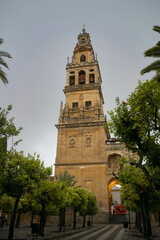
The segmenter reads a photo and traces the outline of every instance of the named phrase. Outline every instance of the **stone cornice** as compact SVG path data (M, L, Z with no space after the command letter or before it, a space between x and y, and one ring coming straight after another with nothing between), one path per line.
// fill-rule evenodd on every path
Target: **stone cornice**
M125 147L119 147L115 148L105 148L106 151L114 151L125 150Z
M63 128L75 128L86 127L101 126L105 126L106 122L104 121L97 121L95 122L91 122L87 123L89 122L77 123L64 123L55 125L58 129Z
M73 69L74 67L74 69L78 67L79 69L79 67L82 68L90 66L88 67L92 66L90 67L98 65L98 61L96 60L92 62L86 62L88 61L81 63L70 63L66 65L66 69Z
M95 165L100 164L98 165L103 164L105 164L106 166L107 163L103 161L104 162L86 162L82 163L84 162L78 163L68 163L54 164L56 166L69 166L78 165L76 166L81 165L83 168L83 165Z
M83 91L97 89L101 89L101 85L98 83L93 83L91 84L81 84L77 85L65 86L64 93L68 92Z

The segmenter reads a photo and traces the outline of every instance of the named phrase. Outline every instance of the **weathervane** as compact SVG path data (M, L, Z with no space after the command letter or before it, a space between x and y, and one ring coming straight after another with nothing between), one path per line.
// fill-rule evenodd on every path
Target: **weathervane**
M87 24L83 24L83 27L82 32L85 33L86 33L85 26Z

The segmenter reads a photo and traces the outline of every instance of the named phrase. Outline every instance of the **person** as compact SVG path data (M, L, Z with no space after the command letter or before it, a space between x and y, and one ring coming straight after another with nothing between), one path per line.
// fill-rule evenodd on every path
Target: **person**
M111 209L111 215L115 215L113 213L114 207L112 204Z
M4 223L7 227L8 225L8 221L7 223L8 217L6 213Z
M115 214L115 207L114 205L113 212L113 217Z

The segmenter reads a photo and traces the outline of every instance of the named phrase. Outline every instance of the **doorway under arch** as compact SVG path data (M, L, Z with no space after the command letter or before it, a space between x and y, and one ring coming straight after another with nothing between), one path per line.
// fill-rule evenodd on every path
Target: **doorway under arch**
M118 180L115 178L113 178L109 181L108 186L108 193L109 199L108 204L109 214L111 214L111 208L112 198L112 194L111 193L113 188L117 185L119 185L120 187Z

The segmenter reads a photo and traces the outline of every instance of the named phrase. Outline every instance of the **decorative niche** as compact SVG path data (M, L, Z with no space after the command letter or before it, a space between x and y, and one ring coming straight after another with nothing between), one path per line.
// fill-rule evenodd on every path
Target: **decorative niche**
M89 83L94 83L95 81L95 75L93 74L89 74Z

